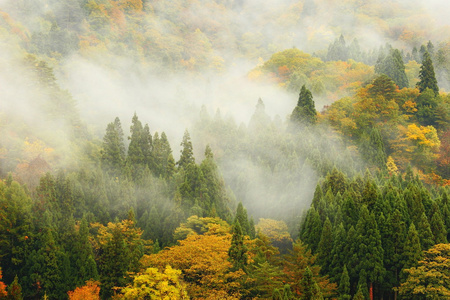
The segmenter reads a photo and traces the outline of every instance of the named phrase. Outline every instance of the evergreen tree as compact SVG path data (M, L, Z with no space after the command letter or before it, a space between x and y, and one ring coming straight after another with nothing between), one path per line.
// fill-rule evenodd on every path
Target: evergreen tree
M331 260L332 260L331 254L333 245L333 237L332 226L330 221L328 217L325 221L323 226L321 238L317 250L317 260L319 265L321 265L323 274L328 274L330 269Z
M123 142L120 141L119 132L118 134L117 129L114 123L109 123L106 129L106 132L103 141L101 153L102 164L105 169L113 175L117 175L119 170L123 165L125 157L124 156L124 147Z
M435 75L435 73L432 61L430 56L428 52L425 52L423 57L422 64L419 74L419 82L417 83L417 87L418 87L420 92L422 93L424 91L428 88L434 91L436 97L439 93L439 89Z
M357 256L357 270L364 270L367 275L367 279L372 283L381 283L384 272L384 268L383 259L384 251L381 244L381 236L377 226L373 213L369 213L367 206L363 205L361 209L360 216L356 229L358 250L356 254Z
M406 239L404 250L402 254L403 258L403 269L408 269L417 265L417 263L421 257L422 253L422 248L420 242L419 235L415 227L414 223L411 223ZM407 274L401 273L401 278L405 278Z
M409 86L408 79L405 72L405 68L402 56L398 49L391 49L389 54L385 57L381 57L377 62L375 67L375 71L379 74L384 74L391 78L399 87L401 89Z
M186 166L192 163L195 163L195 159L193 155L193 148L191 140L190 135L187 129L186 129L181 143L182 149L180 158L177 164L180 168L186 168Z
M239 222L239 223L241 226L242 231L244 235L249 235L251 230L250 229L250 225L248 219L247 211L246 210L243 206L242 202L239 202L238 207L237 205L236 213L234 221L234 223Z
M346 265L344 265L338 289L339 297L338 299L341 300L349 300L351 299L350 290L350 280L347 269Z
M370 130L370 134L368 135L364 133L361 137L361 145L360 150L364 158L370 163L379 168L384 169L386 166L386 156L384 144L379 130L375 127Z
M135 112L132 120L132 124L130 128L131 135L129 138L130 142L128 150L128 155L127 160L132 166L137 165L143 165L146 159L144 154L146 151L145 146L147 142L146 136L144 134L144 129Z
M232 270L236 271L240 269L245 269L248 263L247 248L244 243L244 235L241 228L239 221L236 221L233 226L233 232L230 249L228 250L229 260L233 265Z
M303 123L308 124L314 124L317 120L317 114L315 106L311 92L303 85L301 89L298 102L291 115L290 119L292 123L299 124Z
M323 297L319 287L317 283L313 278L313 274L310 268L307 266L303 277L300 283L300 284L302 288L301 295L300 299L309 300L316 300L323 299Z
M443 243L447 243L447 230L443 221L441 214L439 210L437 210L433 215L431 219L430 226L432 232L434 237L434 243L437 244Z
M434 238L433 233L432 233L430 224L427 217L424 212L423 212L420 219L417 224L417 231L418 231L421 244L422 250L427 250L432 246L434 245Z

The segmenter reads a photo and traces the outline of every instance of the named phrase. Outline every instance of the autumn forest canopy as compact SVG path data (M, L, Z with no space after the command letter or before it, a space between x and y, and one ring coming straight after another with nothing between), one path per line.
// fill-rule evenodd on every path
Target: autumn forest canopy
M449 299L450 295L450 33L448 4L444 1L372 1L290 0L274 1L239 0L0 0L0 298L10 299L349 299Z

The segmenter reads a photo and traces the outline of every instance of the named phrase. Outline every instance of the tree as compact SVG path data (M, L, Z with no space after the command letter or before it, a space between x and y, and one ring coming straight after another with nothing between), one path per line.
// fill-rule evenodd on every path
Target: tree
M323 298L322 294L318 285L315 281L313 277L313 273L311 271L309 267L306 267L305 273L300 283L302 290L300 299L309 300L318 300L323 299Z
M293 245L293 247L289 254L285 256L282 262L283 270L284 274L283 281L291 286L292 290L295 295L300 296L303 294L303 288L302 281L305 275L307 267L313 275L313 280L317 285L323 297L329 297L334 294L336 288L336 284L330 282L326 276L320 276L320 266L315 264L316 257L311 254L311 250L307 250L306 246L298 239ZM309 285L312 291L317 290L313 285ZM307 281L312 282L308 278Z
M317 120L317 114L315 106L311 92L303 85L301 89L297 105L294 109L291 115L290 119L292 123L299 124L305 123L308 124L314 124Z
M403 255L403 269L410 268L416 266L417 262L421 257L422 249L420 242L419 235L415 227L414 223L411 223L407 236L402 257ZM400 274L402 278L404 274Z
M228 252L230 262L232 262L233 266L232 270L236 271L240 269L245 269L248 263L247 248L244 243L244 235L239 221L236 221L233 226L233 233L231 241L231 245Z
M131 300L136 299L189 299L187 292L181 280L181 271L174 269L169 265L167 265L163 273L159 272L157 268L147 268L143 273L139 273L133 277L133 283L122 289L121 292L123 294L122 298Z
M186 168L186 166L192 163L195 163L195 159L193 155L193 148L191 140L190 135L187 129L186 129L181 143L182 149L180 158L177 164L180 168Z
M100 300L100 295L99 297L100 289L100 282L91 280L87 280L89 281L86 281L85 285L81 287L77 287L74 291L70 291L68 292L69 300Z
M375 66L375 71L379 74L384 74L390 77L399 87L401 89L409 86L408 79L405 72L405 68L402 57L401 52L397 49L390 49L389 54L383 59L379 60Z
M450 299L450 244L438 244L423 253L424 258L418 262L419 266L404 270L408 275L407 279L399 288L399 294L409 299Z
M158 267L161 273L168 264L177 269L182 270L183 278L187 285L188 294L193 298L202 297L207 298L217 294L216 299L221 299L219 295L229 295L238 294L241 287L240 280L245 273L241 270L234 272L229 272L233 265L229 258L228 252L231 245L231 234L227 233L223 234L223 230L215 226L211 226L209 232L201 235L193 234L183 240L179 241L179 245L166 248L158 253L144 256L142 260L143 267Z
M11 284L8 288L8 295L9 295L8 299L15 300L21 300L23 299L22 292L22 288L20 284L19 283L17 275L16 275L13 282Z
M421 93L427 89L428 88L434 91L436 97L439 93L439 89L435 75L435 73L432 61L429 53L425 52L423 57L422 64L419 74L419 78L420 80L417 84L418 89Z
M344 265L344 269L343 269L339 285L338 290L339 296L339 300L349 300L351 299L350 290L350 280L347 269L346 265Z

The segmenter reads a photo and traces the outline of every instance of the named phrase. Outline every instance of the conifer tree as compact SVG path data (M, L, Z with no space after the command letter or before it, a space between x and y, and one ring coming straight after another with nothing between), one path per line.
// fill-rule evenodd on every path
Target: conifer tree
M402 56L398 49L391 49L388 55L378 60L375 66L375 71L379 74L384 74L391 78L399 87L401 89L409 86L408 79L405 72L405 68Z
M309 300L316 300L323 299L323 297L319 287L317 283L313 278L313 274L310 268L307 266L303 277L300 283L300 285L302 288L301 295L300 299Z
M132 165L143 165L145 162L145 154L144 156L146 142L146 138L144 134L144 129L135 112L132 120L132 124L130 128L131 136L129 137L130 141L128 152L127 162L128 162Z
M327 216L323 226L321 238L317 250L317 260L319 265L321 265L323 274L328 274L330 269L331 260L332 258L330 255L332 251L333 243L333 235L331 222Z
M249 235L250 233L250 225L248 219L247 211L246 210L243 206L242 202L239 202L238 207L237 205L236 213L234 221L234 223L239 222L240 225L243 233L245 235Z
M191 140L190 135L187 129L186 129L181 143L182 149L180 158L177 164L180 168L186 168L186 166L192 163L195 163L195 159L193 155L193 148Z
M342 300L349 300L351 299L350 290L350 280L347 269L346 265L345 264L341 275L341 277L338 288L339 298L337 299Z
M430 224L430 227L434 237L434 243L437 244L443 243L447 243L447 230L440 211L438 207L432 216Z
M381 242L381 236L373 213L369 213L367 206L363 205L361 209L360 216L356 229L358 250L356 254L358 262L357 265L357 270L364 270L367 275L367 279L372 283L380 283L385 270L384 269L383 259L384 251Z
M102 165L112 174L116 175L118 170L123 166L124 160L124 148L123 143L120 142L119 134L114 123L109 123L106 129L106 132L103 141L101 155L102 161Z
M236 221L233 226L233 232L230 249L228 250L229 260L233 265L232 270L236 271L240 269L245 269L248 263L247 251L247 247L244 243L244 235L241 228L239 221Z
M315 106L311 92L303 85L301 89L297 105L294 109L292 113L290 119L292 123L299 124L312 124L316 123L317 119L317 114Z
M419 74L419 82L417 83L417 87L418 87L420 92L422 93L424 91L428 88L434 91L436 97L439 93L439 88L437 82L433 65L431 58L428 52L425 52L423 56L422 65Z
M421 244L422 250L428 250L433 244L434 246L434 238L433 233L432 233L430 224L426 215L425 212L423 212L417 224L417 231L418 231Z
M416 266L422 254L422 248L420 242L419 235L415 227L414 223L411 223L408 232L405 243L404 250L402 255L403 259L403 269L407 269ZM401 278L405 278L407 276L403 273L400 273Z

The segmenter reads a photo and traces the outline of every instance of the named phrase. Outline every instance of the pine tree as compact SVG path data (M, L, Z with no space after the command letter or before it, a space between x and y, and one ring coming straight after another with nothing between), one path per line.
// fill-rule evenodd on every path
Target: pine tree
M422 248L420 242L419 235L415 227L414 223L411 223L406 239L404 250L402 255L403 259L403 269L407 269L416 266L422 254ZM401 273L401 278L405 278L407 274Z
M435 73L432 61L430 56L428 52L425 52L423 56L422 65L419 73L419 77L420 81L416 84L422 94L423 90L424 91L428 88L434 91L436 97L439 93L439 89L435 75Z
M243 206L242 202L239 202L238 207L237 205L236 213L235 217L234 222L239 222L240 225L243 233L245 235L249 235L250 233L250 225L248 219L247 211L246 210Z
M338 289L339 297L338 299L341 300L349 300L351 299L350 290L350 280L347 269L346 265L344 265Z
M193 148L191 140L190 135L187 129L186 129L181 143L182 149L180 158L177 164L180 168L186 168L186 166L192 163L195 163L195 159L193 155Z
M135 112L132 120L132 124L130 128L131 135L129 138L130 142L128 150L128 154L127 161L132 165L143 165L145 162L145 157L144 153L145 153L146 138L144 135L144 129Z
M317 114L315 106L311 92L303 85L301 89L298 102L291 115L290 119L292 123L299 124L312 124L316 123L317 119Z
M301 295L300 299L307 300L316 300L323 299L323 297L319 287L317 283L313 278L313 274L310 268L307 266L303 277L300 283L300 284L302 288Z
M247 251L247 247L244 243L244 236L239 221L236 221L233 226L233 232L230 249L228 250L229 260L233 265L232 271L236 271L240 269L245 269L248 263Z
M327 217L324 223L323 227L320 241L318 245L317 252L317 261L320 266L321 264L323 274L328 274L330 269L331 260L332 258L330 255L332 251L333 243L333 237L332 226L330 221L328 217Z
M432 246L434 245L434 238L433 233L432 233L430 224L426 215L425 212L423 212L417 224L417 231L418 231L421 244L422 250L427 250Z
M409 86L408 79L405 72L405 68L402 56L398 49L391 49L389 53L386 57L381 57L377 62L375 67L375 71L379 74L384 74L391 78L399 87L401 89Z
M381 279L384 272L384 268L383 259L384 251L381 244L381 236L373 213L369 213L367 206L363 205L361 209L360 216L356 229L357 233L357 240L358 250L356 253L358 262L357 265L357 270L366 270L368 280L373 283L381 283Z
M102 149L101 154L102 164L105 169L112 174L117 175L124 162L124 147L123 142L121 143L120 139L119 134L114 123L109 123L107 126L105 135L103 139Z

